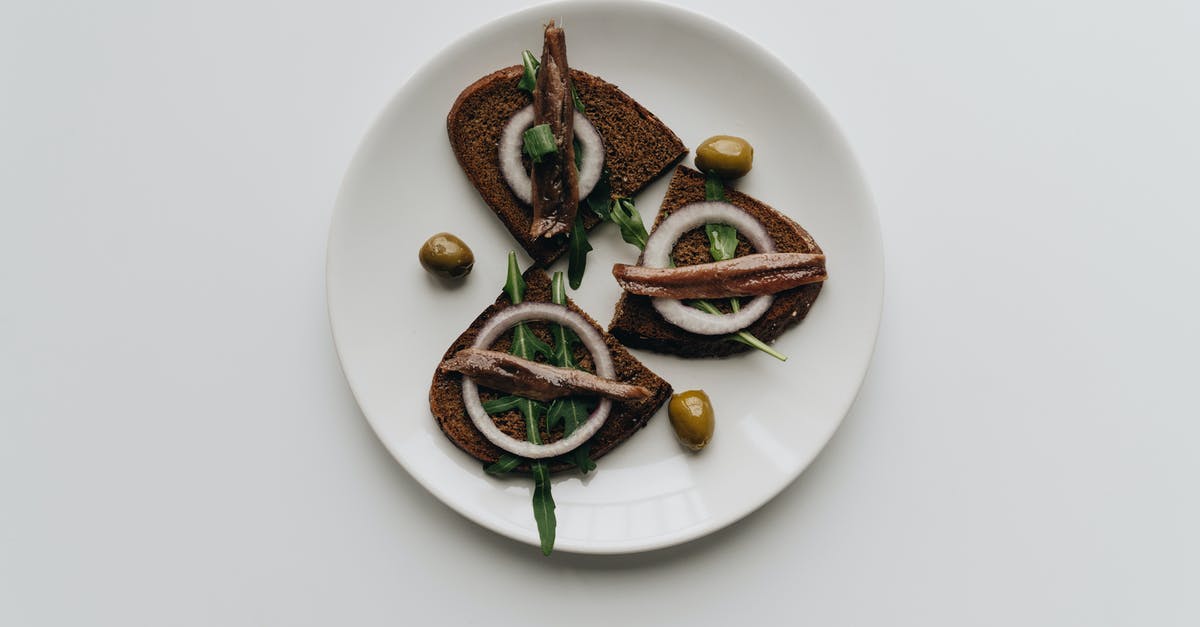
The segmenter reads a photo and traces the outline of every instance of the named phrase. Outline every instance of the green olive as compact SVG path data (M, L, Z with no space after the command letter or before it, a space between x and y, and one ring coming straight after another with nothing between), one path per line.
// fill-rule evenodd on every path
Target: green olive
M699 170L727 179L741 178L751 170L753 159L753 147L743 138L725 135L717 135L707 139L696 148L695 165Z
M672 395L668 409L669 419L680 442L692 451L698 451L706 446L712 438L715 426L713 409L707 394L701 390L691 390L678 394Z
M454 278L460 278L468 274L473 267L474 257L470 248L459 238L452 234L443 232L430 237L421 247L419 253L419 259L422 266L429 272Z

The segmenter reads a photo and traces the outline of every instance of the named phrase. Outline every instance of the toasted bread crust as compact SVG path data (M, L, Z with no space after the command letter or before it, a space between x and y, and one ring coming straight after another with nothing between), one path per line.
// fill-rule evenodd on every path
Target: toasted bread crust
M650 303L649 297L623 293L617 303L609 332L627 346L688 357L719 357L752 350L749 346L717 336L707 336L691 333L665 321ZM792 220L764 203L727 187L726 194L728 201L761 221L776 243L778 252L823 253L820 248L808 232ZM790 327L798 323L806 316L824 283L814 283L779 292L768 311L746 330L765 342L771 343ZM705 200L705 176L699 172L680 165L676 170L654 223L655 229L669 213L691 203ZM708 241L701 228L683 235L672 254L676 264L682 266L712 261ZM749 254L754 251L740 235L737 256Z
M447 118L447 128L451 147L460 165L485 202L539 266L548 265L566 250L565 238L535 239L530 235L532 209L517 199L508 187L500 171L498 157L499 138L508 119L519 110L532 102L531 97L516 86L523 72L522 66L516 65L499 70L479 79L462 91L453 104ZM660 120L614 85L587 73L572 69L569 75L586 107L585 115L603 138L613 194L632 196L665 172L688 152L679 138ZM584 226L589 229L600 221L590 212L584 212Z
M612 356L618 381L643 386L651 391L650 397L639 401L615 402L607 421L591 440L590 458L599 459L642 428L669 397L672 391L670 384L649 370L589 316L568 299L568 307L602 333ZM462 375L439 368L434 375L429 397L431 412L445 435L460 449L484 463L494 462L505 452L485 438L474 426L466 412L461 393ZM465 332L453 342L442 357L442 362L473 344L481 328L493 315L511 305L506 295L501 294L494 303L482 312ZM529 269L524 276L526 283L525 302L548 302L552 299L549 277L539 269ZM501 431L517 439L525 440L525 423L518 411L493 416ZM577 347L576 357L585 368L591 367L591 357L584 348ZM492 347L498 350L508 350L511 338L507 333ZM573 468L570 464L552 461L550 468L552 473ZM548 343L551 339L547 330L535 324L530 327ZM543 442L557 440L557 435L543 431ZM528 464L522 464L517 471L528 471Z

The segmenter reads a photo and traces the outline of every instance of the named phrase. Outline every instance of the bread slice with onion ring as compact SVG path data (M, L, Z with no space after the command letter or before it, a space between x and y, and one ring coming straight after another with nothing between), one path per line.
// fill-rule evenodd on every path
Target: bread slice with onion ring
M522 128L512 126L508 143L504 142L504 132L512 118L532 104L532 96L516 87L523 74L523 66L515 65L484 76L463 90L453 104L447 118L447 128L451 147L461 167L484 201L537 264L544 267L565 252L567 245L563 238L536 238L531 235L533 207L513 190L501 166L501 147L511 147ZM570 68L569 76L587 110L582 115L602 140L604 164L608 171L613 195L631 197L667 171L689 151L682 141L656 116L616 86L586 72ZM592 228L600 221L591 211L583 211L584 228ZM596 169L585 165L579 174L594 173Z
M688 357L719 357L752 350L748 345L724 339L726 335L703 335L687 331L666 321L650 297L622 292L608 331L627 346ZM796 222L764 203L726 186L727 201L761 224L774 243L774 250L783 253L824 254L810 234ZM805 317L819 294L823 283L814 282L775 293L769 306L744 329L765 342L771 342ZM650 234L671 214L686 206L705 202L705 175L684 166L679 166L673 176ZM675 244L671 256L678 267L712 262L708 240L701 226L684 234ZM745 236L740 233L736 258L756 252ZM712 298L710 302L728 313L728 300Z
M672 392L670 384L651 371L569 299L566 308L579 317L599 335L611 359L614 380L650 391L647 398L627 401L613 401L606 420L591 438L590 458L597 459L612 450L642 428L666 401ZM484 463L494 463L505 452L476 427L464 401L463 375L440 366L435 372L430 392L430 410L445 436L463 451ZM474 320L470 327L453 342L443 356L442 363L451 359L463 350L474 346L481 332L501 312L530 303L551 303L551 281L543 270L532 268L523 274L526 285L523 305L512 305L506 295L502 294ZM490 417L502 434L518 440L525 440L525 420L514 410ZM584 369L595 371L595 360L582 344L576 348L576 358ZM511 344L511 332L504 332L495 342L484 348L506 352ZM533 321L530 328L545 342L551 342L548 325ZM478 394L485 401L505 394L479 385ZM556 458L549 463L552 472L567 470L574 466ZM545 432L543 426L542 441L551 444L562 438L562 432ZM516 470L529 471L524 463Z

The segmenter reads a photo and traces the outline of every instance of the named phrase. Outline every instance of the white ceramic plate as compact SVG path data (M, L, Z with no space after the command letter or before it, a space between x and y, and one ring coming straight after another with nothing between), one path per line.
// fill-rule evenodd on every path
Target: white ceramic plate
M877 331L882 297L882 252L877 217L849 149L817 100L781 62L750 40L706 18L676 8L646 3L575 2L542 6L502 18L459 40L436 56L399 91L369 131L349 169L336 206L329 243L327 281L332 328L345 374L367 419L391 453L430 492L468 518L505 536L537 545L529 479L493 479L442 435L430 414L426 397L434 369L447 346L501 290L507 250L520 249L463 175L448 145L444 118L459 91L479 77L518 61L522 49L540 51L542 25L552 17L566 26L571 65L613 81L657 115L691 147L714 133L745 136L756 148L754 168L738 188L791 215L813 234L827 253L830 278L806 320L779 339L776 346L791 358L783 364L757 351L725 360L684 360L643 352L636 355L679 390L702 388L711 396L719 419L713 442L700 455L687 454L675 441L663 408L644 430L598 461L598 470L584 478L572 472L554 478L558 521L556 550L593 553L635 552L669 546L708 534L753 512L794 480L831 437L853 401L869 363ZM619 292L609 272L613 262L634 260L637 251L621 241L614 225L600 225L590 238L595 247L583 287L571 297L603 324L609 320ZM477 260L474 272L460 286L450 287L426 274L417 263L417 249L430 234L453 231L472 246ZM635 199L647 221L655 214L669 177L663 177Z

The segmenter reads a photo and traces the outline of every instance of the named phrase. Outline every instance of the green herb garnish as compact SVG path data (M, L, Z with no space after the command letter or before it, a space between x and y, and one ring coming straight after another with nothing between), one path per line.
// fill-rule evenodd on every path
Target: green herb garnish
M614 198L609 208L610 219L618 225L623 239L628 243L644 250L648 237L643 221L632 200L628 198Z
M575 222L568 239L568 272L571 288L576 290L580 287L586 268L587 253L593 249L588 240L587 232L583 225L582 216L577 215Z
M532 502L543 554L549 556L554 546L556 521L554 513L555 506L551 492L548 465L542 460L528 460L535 481ZM548 357L551 353L550 347L535 336L525 323L518 323L514 328L510 353L518 357L533 360L539 352ZM535 444L541 444L538 416L543 405L532 400L518 397L517 407L525 419L527 440ZM522 302L526 287L518 266L515 252L509 252L505 291L513 305ZM501 458L494 466L505 460Z
M596 403L590 399L575 397L567 397L553 400L546 415L547 429L551 428L562 421L564 428L563 437L567 437L586 420ZM579 365L574 356L574 346L580 341L575 333L565 325L552 325L552 334L554 342L553 354L549 357L552 364L561 367L578 369ZM585 474L595 468L595 463L589 457L590 444L586 442L569 453L578 468ZM552 278L552 302L566 307L566 293L561 272L555 272Z
M507 412L517 408L523 399L520 397L509 395L492 400L483 402L482 406L485 412L489 414L495 414Z
M561 367L578 368L578 364L574 356L574 346L581 341L572 329L564 325L554 324L551 333L554 346L549 358L553 365ZM567 303L566 292L563 284L561 272L555 272L552 277L551 284L551 301L555 304L566 307Z
M520 406L521 403L527 400L521 397L510 395L483 402L481 404L485 412L489 414L499 414L516 409ZM545 405L536 401L531 401L539 411L544 411L547 409Z
M537 337L525 323L520 323L514 327L512 343L510 353L525 359L535 360L538 355L549 356L551 352L550 346ZM525 402L536 403L532 399Z
M561 405L559 410L564 430L564 437L571 435L576 429L586 421L594 407L594 401L589 402L582 399L571 399ZM570 453L576 466L585 474L596 468L596 464L590 457L590 440L582 444Z
M705 195L707 201L726 201L723 182L720 178L710 173L706 176L705 187Z
M551 492L550 473L546 462L536 461L531 463L531 468L535 484L532 499L535 521L539 531L541 549L544 555L549 556L553 550L556 528L555 505Z
M737 232L733 226L725 224L709 223L704 227L710 243L710 254L716 262L734 258L736 249L738 245Z
M540 124L530 128L523 133L524 151L535 164L540 164L545 156L557 153L558 149L551 129L549 124Z
M537 337L524 322L516 324L513 328L513 339L509 352L515 356L530 360L536 360L538 355L549 357L551 353L550 346ZM517 264L515 252L510 251L508 261L508 268L506 282L504 289L513 305L519 304L523 301L526 285ZM532 406L538 404L534 401L521 398L522 403Z
M582 222L582 216L577 212L576 222L568 236L568 275L572 289L578 289L581 285L585 273L587 253L593 249L588 240L587 232ZM574 163L577 173L582 166L582 147L578 138L573 138ZM582 112L583 106L572 84L571 88L576 108ZM581 199L581 206L585 200Z
M509 353L525 359L534 360L538 355L549 356L551 351L550 347L535 335L525 322L514 325L512 343ZM509 256L506 283L504 290L514 305L522 302L526 286L517 264L515 252L510 252ZM532 404L536 402L528 399L520 399L523 403Z
M586 109L572 81L571 81L570 85L570 89L572 97L574 108L580 113L585 113Z
M505 285L503 289L512 304L519 304L522 302L526 286L517 263L515 250L508 253L506 280Z
M764 352L782 361L787 361L787 356L780 353L767 344L750 333L744 330L724 337L727 340L742 343ZM722 312L709 302L704 300L697 300L690 303L694 307L710 314L718 315L722 315Z
M705 228L710 244L710 254L715 261L721 261L733 258L738 244L736 228L730 225L715 223L708 223ZM710 173L706 179L706 201L725 201L724 186L720 179Z
M523 460L519 457L510 453L504 453L497 461L489 465L485 465L484 470L486 473L494 475L504 475L516 468Z
M586 199L587 206L603 221L611 221L610 212L610 204L612 201L608 170L604 169L599 180L591 192Z
M540 64L536 57L528 50L522 51L522 61L524 68L524 72L518 84L518 88L526 91L532 94L536 87L536 76Z
M710 243L710 255L716 262L734 258L738 244L737 231L732 225L716 223L710 223L705 225L705 231ZM724 185L720 178L711 173L706 176L705 188L706 200L711 201L725 201ZM740 309L739 298L730 298L730 305L734 313Z

